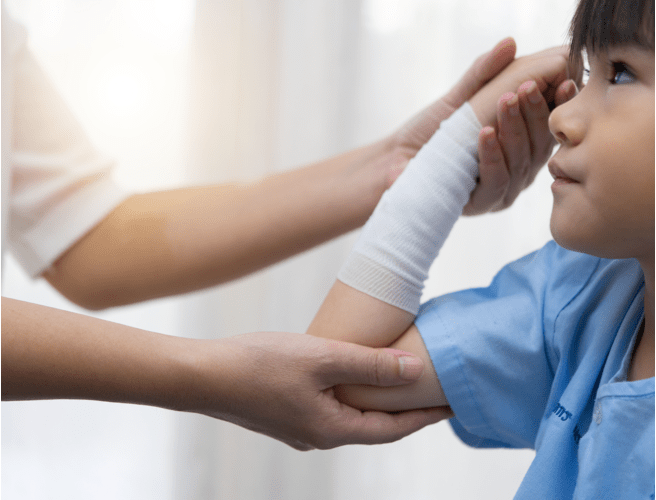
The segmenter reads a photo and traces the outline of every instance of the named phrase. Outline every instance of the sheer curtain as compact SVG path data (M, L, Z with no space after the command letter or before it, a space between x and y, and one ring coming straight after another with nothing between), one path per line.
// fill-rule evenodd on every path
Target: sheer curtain
M432 0L206 0L169 2L109 0L100 4L71 0L54 5L44 0L7 2L31 30L33 48L97 143L119 160L117 178L132 189L149 190L181 185L251 179L311 162L373 140L393 130L419 109L444 93L479 54L507 35L516 37L521 55L564 42L574 0L539 1ZM439 424L393 444L373 447L353 446L327 452L299 453L272 440L208 418L153 409L91 402L4 403L2 409L2 493L8 498L306 499L511 498L533 456L531 451L482 451L468 449L454 438L447 424ZM213 338L260 330L304 331L329 288L356 235L351 234L234 284L203 292L105 312L100 317L174 335ZM544 171L509 211L458 222L431 273L425 298L465 287L486 285L501 265L536 248L549 239L550 181ZM3 295L76 310L41 282L30 283L10 261L3 279Z

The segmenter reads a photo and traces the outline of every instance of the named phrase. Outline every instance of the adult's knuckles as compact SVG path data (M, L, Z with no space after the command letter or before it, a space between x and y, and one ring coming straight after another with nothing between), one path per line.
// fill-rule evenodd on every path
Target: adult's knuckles
M389 361L390 356L385 354L380 350L369 350L365 352L348 351L345 357L345 351L336 345L330 349L323 353L319 362L323 369L319 370L323 373L327 372L343 376L348 375L352 375L354 379L351 383L374 385L383 385L385 381L394 378L390 373L392 371L391 366L394 360Z
M369 384L379 386L383 381L383 377L385 374L386 370L384 357L381 351L377 351L369 355L368 364L368 372Z
M377 350L367 355L365 362L368 384L378 386L388 386L393 384L396 380L398 376L398 362L395 357L381 350Z

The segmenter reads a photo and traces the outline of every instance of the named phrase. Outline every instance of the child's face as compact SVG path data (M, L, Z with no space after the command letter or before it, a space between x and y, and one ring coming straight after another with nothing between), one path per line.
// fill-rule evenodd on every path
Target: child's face
M608 258L653 258L654 240L654 52L637 46L617 46L590 56L590 77L588 83L575 98L554 110L549 119L550 129L560 144L560 148L548 165L556 180L552 186L554 201L551 222L552 235L560 245L573 250ZM569 178L558 180L561 175Z

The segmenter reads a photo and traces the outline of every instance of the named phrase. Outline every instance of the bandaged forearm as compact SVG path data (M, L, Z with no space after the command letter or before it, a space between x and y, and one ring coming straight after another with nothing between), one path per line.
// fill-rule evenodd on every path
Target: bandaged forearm
M441 124L439 129L410 162L403 173L383 196L374 212L364 227L356 244L338 275L340 281L364 293L414 314L418 311L423 287L430 267L467 202L475 186L478 173L477 139L481 127L470 105L467 103Z

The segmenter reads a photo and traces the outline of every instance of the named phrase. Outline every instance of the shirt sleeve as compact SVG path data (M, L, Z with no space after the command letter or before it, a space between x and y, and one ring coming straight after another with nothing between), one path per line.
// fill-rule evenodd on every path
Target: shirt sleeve
M31 277L38 276L62 254L104 218L130 194L113 181L110 174L114 165L113 161L96 150L25 44L13 54L12 68L13 82L2 82L13 86L11 109L12 117L10 169L11 177L7 243L13 254Z
M583 287L596 266L597 258L580 259L581 254L567 251L550 241L544 248L502 268L489 287L462 291L434 299L423 305L416 320L416 325L424 341L448 401L455 414L451 427L466 444L477 447L500 447L533 448L551 390L557 351L554 347L554 324L559 312Z

